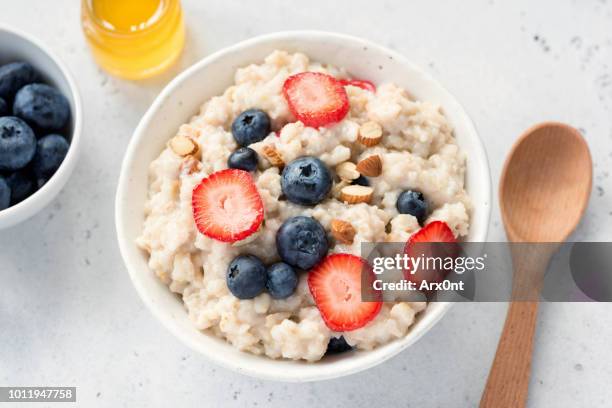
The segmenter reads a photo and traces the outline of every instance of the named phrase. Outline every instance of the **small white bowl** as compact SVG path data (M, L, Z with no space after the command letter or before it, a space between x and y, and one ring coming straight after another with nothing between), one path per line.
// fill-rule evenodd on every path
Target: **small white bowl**
M25 200L0 212L0 229L8 228L25 220L37 213L52 201L66 184L76 164L79 150L82 124L81 101L76 85L71 75L62 62L43 44L36 39L27 34L0 24L0 65L6 63L17 61L24 61L30 63L42 77L45 82L54 86L69 100L71 111L70 134L65 135L70 143L70 148L60 167L43 187Z
M142 229L147 188L149 165L159 154L180 125L187 122L198 110L200 105L212 96L220 94L232 83L235 70L239 67L258 62L275 49L303 52L314 60L346 68L351 75L378 83L392 81L409 90L418 99L439 103L455 129L456 139L467 155L467 190L474 203L473 217L468 241L485 241L490 213L490 175L485 150L470 119L458 102L436 81L399 54L364 40L339 34L311 31L298 31L271 34L248 40L210 55L188 69L173 80L160 94L141 120L129 145L122 167L116 200L116 225L120 249L133 283L142 299L155 316L176 336L189 346L217 364L248 375L265 379L300 382L335 378L363 370L383 362L411 345L432 327L446 313L451 303L432 303L420 316L406 337L369 351L361 351L325 359L316 363L275 360L239 351L224 340L197 330L189 318L181 301L147 267L147 255L134 244Z

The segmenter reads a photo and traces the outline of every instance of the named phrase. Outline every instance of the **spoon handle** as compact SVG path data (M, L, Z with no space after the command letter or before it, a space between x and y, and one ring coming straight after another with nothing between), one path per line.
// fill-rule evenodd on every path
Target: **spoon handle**
M528 393L534 335L537 321L538 302L545 273L552 254L558 249L559 243L540 243L536 244L522 243L513 243L510 248L512 257L513 275L512 301L509 305L505 323L485 389L480 404L480 408L520 408L525 407Z
M497 408L501 407L516 408L524 407L527 399L532 355L533 341L537 318L538 301L519 301L510 303L502 335L498 345L497 351L480 404L480 408Z

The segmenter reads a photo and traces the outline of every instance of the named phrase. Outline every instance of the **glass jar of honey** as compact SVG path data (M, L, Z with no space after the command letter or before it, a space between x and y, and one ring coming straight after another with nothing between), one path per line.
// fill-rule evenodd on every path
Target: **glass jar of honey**
M185 40L185 32L180 0L82 0L82 27L97 63L111 74L127 79L141 79L150 77L162 72L177 60L183 48Z

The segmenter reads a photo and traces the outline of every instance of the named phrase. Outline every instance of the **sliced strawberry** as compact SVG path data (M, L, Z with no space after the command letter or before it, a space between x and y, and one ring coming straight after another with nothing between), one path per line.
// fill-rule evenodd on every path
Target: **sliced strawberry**
M353 79L339 79L340 83L344 86L350 85L353 86L358 87L371 92L375 93L376 91L376 86L371 82L367 80Z
M363 273L364 282L369 282L374 279L374 275L370 267L365 260L357 256L348 254L333 254L328 256L308 273L308 282L311 293L326 325L332 330L339 332L354 330L362 327L375 318L382 306L381 293L377 292L369 285L367 289L372 291L368 297L377 300L368 302L362 300L361 286Z
M288 77L283 86L283 94L289 106L290 110L297 119L307 126L316 128L340 121L346 116L349 111L349 101L346 91L341 83L335 78L329 75L323 73L309 72L305 72Z
M457 241L448 225L442 221L433 221L422 228L411 236L408 243L446 243L444 242L453 243L457 242Z
M433 262L432 259L437 258L444 259L457 256L459 247L458 249L457 241L448 225L444 222L440 221L433 221L411 236L405 246L404 253L412 259L420 258L423 260L429 258L430 266L429 268L422 264L418 265L411 264L409 268L404 271L405 278L419 285L423 281L430 282L441 282L450 271L443 268L444 262L440 268L440 263Z
M263 220L264 213L262 200L251 176L248 172L236 169L226 169L212 174L204 179L200 183L193 191L192 204L194 219L198 229L201 233L211 238L225 242L233 242L241 240L258 230Z

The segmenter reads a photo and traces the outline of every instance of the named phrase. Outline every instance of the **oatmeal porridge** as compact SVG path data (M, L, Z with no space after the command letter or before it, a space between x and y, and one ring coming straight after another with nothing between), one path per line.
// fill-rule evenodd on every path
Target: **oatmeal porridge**
M426 302L349 302L343 305L331 287L337 281L354 291L351 273L364 261L360 258L361 242L404 242L427 226L442 225L457 239L468 234L471 204L464 187L465 156L455 141L452 128L436 104L413 100L407 91L391 83L372 84L368 81L353 79L343 69L312 61L304 54L275 51L262 62L237 69L234 85L204 103L196 116L180 127L163 152L150 165L149 196L146 204L144 228L136 243L149 254L149 267L170 290L180 295L195 327L225 339L239 350L275 358L316 361L328 354L354 348L368 350L405 336L419 313L427 307Z

